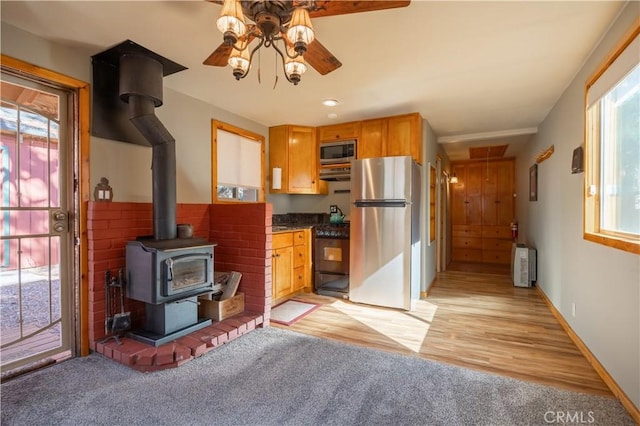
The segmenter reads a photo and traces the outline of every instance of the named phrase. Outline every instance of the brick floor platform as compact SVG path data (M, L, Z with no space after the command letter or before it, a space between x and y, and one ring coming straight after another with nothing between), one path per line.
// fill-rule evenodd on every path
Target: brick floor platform
M245 312L213 324L170 342L156 347L125 337L120 339L120 344L113 339L109 339L105 341L96 342L94 350L113 360L139 371L146 372L178 367L189 361L206 353L211 350L253 330L257 327L265 325L263 315L247 313Z

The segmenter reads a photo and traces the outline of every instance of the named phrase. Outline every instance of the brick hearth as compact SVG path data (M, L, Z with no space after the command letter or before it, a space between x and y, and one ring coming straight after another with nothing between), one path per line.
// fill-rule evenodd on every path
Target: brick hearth
M263 316L252 314L240 314L219 322L214 322L212 325L177 339L169 343L156 347L151 346L126 337L120 339L120 343L113 339L95 343L95 351L105 356L130 367L142 372L154 371L177 367L195 358L200 356L221 345L229 342L263 324Z
M271 306L271 231L272 209L270 204L232 204L218 205L196 204L178 204L177 209L177 223L192 223L195 237L204 238L218 245L214 248L214 268L218 271L237 271L243 274L238 291L245 293L245 311L224 321L214 321L212 325L158 347L151 346L128 338L121 338L119 344L105 333L104 324L106 315L104 274L108 270L117 275L117 269L125 267L125 242L153 233L152 203L131 203L89 202L88 217L89 335L91 349L119 362L141 371L149 371L176 367L260 326L268 326ZM131 312L133 328L139 328L144 324L145 308L144 303L125 298L125 310Z

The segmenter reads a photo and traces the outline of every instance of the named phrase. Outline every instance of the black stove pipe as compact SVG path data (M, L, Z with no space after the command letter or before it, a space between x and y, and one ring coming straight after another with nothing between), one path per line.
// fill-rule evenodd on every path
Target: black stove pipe
M164 240L175 239L177 235L176 212L176 167L175 140L155 114L155 108L162 105L162 89L163 67L160 62L151 57L140 54L123 54L120 58L120 69L119 94L121 99L129 105L129 119L150 143L152 147L153 224L154 240Z

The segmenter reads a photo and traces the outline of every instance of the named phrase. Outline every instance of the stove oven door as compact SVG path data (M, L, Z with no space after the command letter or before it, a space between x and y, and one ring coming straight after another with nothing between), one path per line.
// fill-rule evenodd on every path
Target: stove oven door
M318 273L338 274L349 275L349 239L320 238L316 237L315 241L314 260L315 271Z

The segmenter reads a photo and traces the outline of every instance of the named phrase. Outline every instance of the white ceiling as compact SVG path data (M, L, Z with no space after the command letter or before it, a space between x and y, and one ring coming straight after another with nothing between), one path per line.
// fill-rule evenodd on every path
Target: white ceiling
M577 72L624 3L609 1L529 1L414 1L406 8L313 19L316 36L344 65L325 77L310 68L296 87L287 82L278 68L279 81L274 90L275 71L274 52L265 50L261 58L261 85L257 80L257 65L244 80L235 81L229 67L220 68L202 65L203 60L222 42L222 36L214 26L221 6L204 1L1 1L0 5L2 21L55 42L88 49L92 55L128 39L189 68L164 79L166 86L267 126L289 123L314 126L418 111L428 121L451 159L467 158L467 146L511 144L507 154L512 155L528 141ZM331 109L320 104L326 98L337 98L341 104ZM338 119L328 119L329 112L337 113Z

